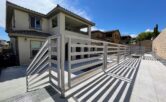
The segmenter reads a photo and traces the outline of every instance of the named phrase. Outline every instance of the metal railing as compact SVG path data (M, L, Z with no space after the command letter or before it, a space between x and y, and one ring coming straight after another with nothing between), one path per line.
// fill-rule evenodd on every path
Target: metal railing
M30 64L27 69L26 74L27 91L34 90L37 88L47 86L45 85L50 85L54 87L55 88L60 91L60 65L57 63L60 63L60 52L58 48L59 48L60 44L60 38L56 36L51 36L53 37L49 37L44 44Z
M45 87L46 85L50 85L56 90L64 96L65 96L65 92L75 87L86 80L101 72L103 72L107 73L107 71L112 67L108 67L113 63L118 64L122 60L126 58L126 56L130 54L130 47L125 45L118 44L101 41L86 38L82 38L73 36L66 36L63 35L59 36L55 36L49 37L43 46L33 60L27 69L26 81L27 83L27 91L33 90L39 88Z

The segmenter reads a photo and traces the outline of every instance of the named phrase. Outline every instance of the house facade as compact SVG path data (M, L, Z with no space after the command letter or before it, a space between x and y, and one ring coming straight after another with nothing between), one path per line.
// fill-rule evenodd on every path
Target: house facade
M11 42L11 46L13 50L14 54L15 54L19 57L18 58L20 65L25 65L29 64L49 36L56 35L62 35L77 36L87 38L91 38L91 27L95 25L93 22L89 21L86 19L77 15L70 11L69 11L62 7L58 5L52 10L46 14L44 14L25 8L9 2L7 2L6 5L6 31L8 34L10 38ZM86 29L86 32L85 30L83 31L82 29ZM76 41L77 44L80 41ZM67 43L67 39L65 42Z
M0 39L0 55L2 53L4 49L9 49L9 44L6 40Z
M129 35L124 35L126 36L122 36L121 39L121 43L124 44L129 44L132 39L133 38Z
M119 31L119 30L108 31L104 31L96 30L97 31L92 31L91 38L93 39L105 41L115 43L120 43L121 39L121 35Z

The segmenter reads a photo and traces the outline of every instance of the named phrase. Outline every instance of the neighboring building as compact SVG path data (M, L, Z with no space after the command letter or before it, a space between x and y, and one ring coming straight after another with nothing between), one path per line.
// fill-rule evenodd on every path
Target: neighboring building
M89 21L84 18L77 15L69 11L58 5L52 10L46 14L43 14L17 5L9 2L7 2L6 5L6 31L9 35L11 42L12 48L17 56L21 65L28 64L29 64L34 57L37 53L45 41L47 37L51 36L52 35L65 35L65 34L73 36L77 36L86 38L90 38L91 36L91 27L95 25L94 23ZM83 27L87 29L87 32L82 32Z
M98 30L94 31L92 31L91 38L94 39L99 40L106 41L114 43L120 43L121 39L121 35L119 31L120 30L106 31L105 32Z
M132 38L130 35L125 35L127 36L121 36L121 43L124 44L129 44Z
M153 40L152 47L153 52L155 52L157 56L162 57L160 58L166 59L166 29L165 29Z
M9 43L5 40L0 39L0 52L1 54L4 49L9 49Z

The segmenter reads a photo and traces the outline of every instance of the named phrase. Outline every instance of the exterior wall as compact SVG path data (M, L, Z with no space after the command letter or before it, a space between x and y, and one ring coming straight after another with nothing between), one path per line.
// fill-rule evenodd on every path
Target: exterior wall
M118 32L115 32L111 35L113 35L112 38L112 42L115 43L120 43L121 39L121 38Z
M164 59L166 59L166 29L164 30L157 36L158 37L153 40L152 48L153 52L157 53L155 54Z
M105 37L103 33L99 32L94 32L96 33L91 34L91 38L93 39L100 40L104 40L104 36Z
M129 36L122 36L121 39L121 43L124 44L129 44L129 43L132 38Z
M88 24L72 17L62 13L61 13L61 17L63 18L61 20L60 22L61 22L61 25L63 25L61 26L61 32L63 32L65 35L69 35L69 36L72 35L72 36L77 36L77 37L91 38L91 29L90 28L92 27ZM83 23L86 24L88 26L88 30L89 31L87 35L81 33L73 32L72 31L65 30L65 22L64 21L65 21L65 17L68 17L74 20L84 24ZM62 26L63 26L63 27Z
M143 46L144 47L146 52L151 52L152 50L152 40L143 40L145 41L141 41L137 43L136 42L136 46Z
M57 16L57 27L53 28L52 27L52 19L53 17L49 19L42 18L42 31L45 32L49 33L53 35L59 35L64 36L66 35L80 37L87 38L91 38L91 27L92 26L88 25L89 32L88 30L88 35L86 35L79 33L74 32L65 30L65 16L68 16L63 13L59 13L55 16ZM15 46L14 50L15 48L16 53L18 52L20 65L28 65L31 61L32 59L30 55L30 50L31 52L30 45L30 41L33 40L45 41L45 39L38 37L39 38L21 37L17 37L17 39L18 44L13 46ZM17 30L32 30L29 27L29 15L28 13L16 10L14 10L15 12L15 18L14 16L15 21L15 25L14 29ZM81 42L78 40L73 41L76 43L88 43L86 42ZM67 39L64 39L64 45L68 42ZM16 39L12 39L12 41L14 44ZM18 50L17 52L16 50L16 46L18 46ZM75 20L78 20L74 18L72 18Z
M14 23L13 21L12 23L14 31L15 30L31 30L30 27L30 23L28 22L30 22L29 18L29 14L28 13L17 10L14 10L14 15L15 27L14 26L13 22ZM46 18L42 18L41 21L42 32L48 32L49 28L48 27L48 20Z
M30 46L30 41L33 40L41 41L45 41L45 39L35 38L26 38L25 40L25 37L18 37L18 47L19 59L20 65L26 65L30 63L32 59L30 55L30 49L31 51Z
M16 42L16 38L12 37L10 39L11 47L15 55L16 55L17 51L16 52L16 48L17 50L16 45L17 47Z
M48 28L49 30L48 30L50 34L55 35L55 34L58 34L58 24L57 27L52 28L52 19L56 16L51 17L48 21L48 26L49 28ZM57 16L57 15L56 15Z
M100 32L96 31L98 32L93 32L92 36L91 34L92 39L100 40L114 43L120 43L121 39L119 32L115 31L116 32Z
M14 14L15 24L15 28L12 29L16 30L25 30L29 29L29 17L28 13L17 10L14 10Z

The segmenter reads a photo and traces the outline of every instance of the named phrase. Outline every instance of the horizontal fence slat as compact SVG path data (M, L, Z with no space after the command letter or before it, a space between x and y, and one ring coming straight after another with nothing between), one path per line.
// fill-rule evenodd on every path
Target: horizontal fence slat
M58 64L57 61L58 60L50 60L50 62L54 64Z
M36 70L36 68L37 70L39 66L49 57L48 54L44 56L44 57L36 67L33 67L35 68L31 71L28 71L28 74L30 74Z
M38 80L33 82L34 83L29 83L29 86L31 86L45 79L49 77L49 74L48 74L43 77L39 79Z
M107 51L107 53L114 52L118 52L118 50L114 50L110 51Z
M104 46L91 45L87 45L79 44L71 44L71 47L86 47L90 48L88 47L95 48L104 48Z
M119 47L109 47L109 46L106 48L111 49L112 48L113 49L117 49Z
M40 60L48 50L48 48L47 48L42 51L44 52L41 52L39 58L37 58L34 62L30 62L34 64L31 64L31 66L27 68L30 68L28 69L27 70L28 73L32 68L33 70L33 68Z
M82 55L91 54L95 54L104 53L104 51L92 51L88 52L71 52L71 56Z
M46 67L48 65L48 62L46 62L45 64L42 65L42 67L39 70L38 69L36 73L40 73L40 74L38 74L36 77L31 78L31 76L28 77L29 78L29 83L31 81L42 75L44 72L48 70L48 68L46 68L44 69L44 67ZM42 70L43 70L43 71ZM41 71L42 71L42 72ZM33 76L33 75L32 75Z
M53 55L57 56L57 52L53 52L52 50L51 55Z
M51 78L52 78L56 81L57 81L58 84L58 77L55 77L55 76L51 74Z
M93 63L92 63L84 65L84 66L77 67L72 69L71 70L72 74L74 72L77 72L81 70L86 69L93 66L103 63L103 61L98 61Z
M80 62L90 61L98 59L99 59L103 56L98 56L100 57L93 57L87 58L76 60L71 61L71 64L82 63Z

